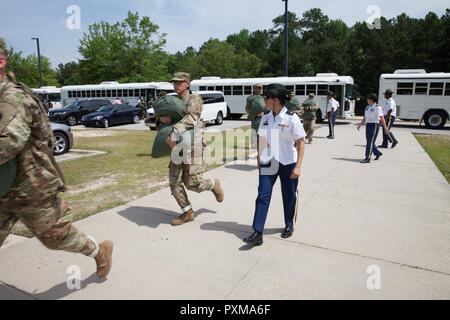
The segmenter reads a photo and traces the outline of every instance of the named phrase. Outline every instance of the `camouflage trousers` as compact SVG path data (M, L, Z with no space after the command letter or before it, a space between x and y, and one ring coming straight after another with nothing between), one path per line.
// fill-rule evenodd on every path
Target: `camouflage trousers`
M306 133L306 139L310 142L314 141L313 140L313 138L315 123L316 119L311 119L313 120L303 120L303 123L304 129Z
M46 247L53 250L62 250L77 253L81 253L87 256L91 256L96 250L98 245L94 240L74 227L71 220L66 218L65 215L69 209L65 202L55 195L44 199L40 199L35 203L29 202L14 198L9 198L8 195L0 199L0 247L4 242L13 227L17 221L21 220L40 241Z
M210 179L203 179L203 173L205 170L203 164L175 164L170 161L169 168L169 180L171 192L177 202L182 210L182 212L186 212L190 209L192 209L190 201L188 199L185 187L189 190L197 192L211 191L214 186L214 180Z

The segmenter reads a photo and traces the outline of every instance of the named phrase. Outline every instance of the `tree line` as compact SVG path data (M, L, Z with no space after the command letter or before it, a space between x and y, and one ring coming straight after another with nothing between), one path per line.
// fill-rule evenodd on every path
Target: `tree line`
M56 85L95 84L103 81L136 82L167 81L175 71L183 70L190 73L194 79L204 76L235 77L266 77L283 75L284 65L284 15L276 16L271 29L251 31L244 29L237 33L229 35L225 40L209 39L198 49L189 46L185 51L172 54L165 51L166 35L148 16L140 17L137 12L129 12L125 20L112 24L104 21L92 24L80 40L78 49L81 59L60 65L54 70L48 57L42 57L44 85ZM313 8L299 16L293 12L288 13L289 27L289 76L313 76L317 73L332 72L353 77L359 93L363 96L371 92L377 92L380 73L392 73L395 69L420 68L429 72L450 71L450 8L441 17L431 11L423 18L413 18L403 14L391 19L380 18L380 29L369 29L365 22L358 22L349 28L342 20L332 20L318 8ZM25 56L11 48L8 68L15 72L18 80L32 87L38 87L37 60L36 55Z

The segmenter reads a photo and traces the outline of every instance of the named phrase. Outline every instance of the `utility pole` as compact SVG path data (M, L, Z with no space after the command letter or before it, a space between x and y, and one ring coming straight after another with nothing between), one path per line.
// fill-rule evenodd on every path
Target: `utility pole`
M31 38L32 40L36 40L37 45L38 63L39 83L39 87L43 87L42 71L41 60L40 49L39 38L35 37L37 38Z
M285 64L284 62L285 70L285 76L288 77L288 0L283 0L281 1L285 2Z

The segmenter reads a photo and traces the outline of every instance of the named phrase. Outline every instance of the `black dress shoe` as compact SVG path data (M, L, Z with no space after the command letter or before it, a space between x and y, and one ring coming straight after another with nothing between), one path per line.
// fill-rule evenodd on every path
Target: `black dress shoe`
M283 238L288 238L292 236L294 229L290 227L287 227L282 231L281 236Z
M383 145L379 145L378 148L388 148L388 146Z
M263 244L263 238L262 234L258 233L259 232L254 232L253 234L243 240L246 243L250 245L259 246Z
M370 159L364 159L359 162L361 163L370 163Z
M374 160L379 160L379 158L384 154L380 154L376 156Z
M397 141L393 142L393 143L391 147L393 149L398 143L398 141Z

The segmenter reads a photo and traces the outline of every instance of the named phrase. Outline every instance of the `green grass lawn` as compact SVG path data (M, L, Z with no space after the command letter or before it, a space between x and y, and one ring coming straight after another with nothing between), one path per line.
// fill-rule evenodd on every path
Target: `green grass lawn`
M415 136L418 141L431 158L435 164L445 177L450 184L450 135L427 135L415 134Z

